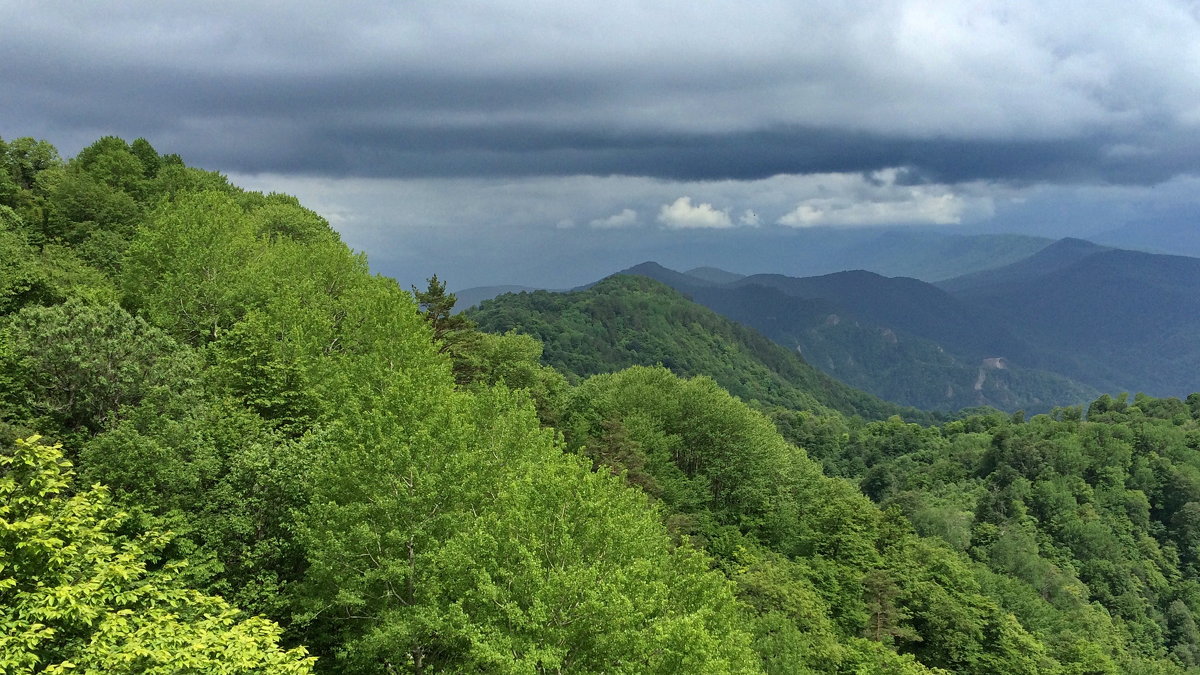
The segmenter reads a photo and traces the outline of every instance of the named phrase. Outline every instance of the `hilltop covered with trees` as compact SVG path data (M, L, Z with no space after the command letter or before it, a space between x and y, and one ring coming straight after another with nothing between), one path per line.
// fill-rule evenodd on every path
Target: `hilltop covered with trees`
M440 283L414 294L369 271L319 216L288 196L251 193L139 141L103 138L66 162L46 143L21 139L0 144L0 630L0 668L137 672L606 672L1179 673L1194 669L1200 656L1197 523L1200 518L1200 404L1194 401L1101 398L1090 410L1068 409L1026 420L989 412L928 427L856 407L848 417L829 393L793 380L771 400L745 385L753 407L704 375L685 378L654 364L564 374L542 362L542 343L526 334L487 334L452 316ZM583 333L575 343L582 364L600 343ZM707 338L736 352L730 333ZM687 338L704 341L703 322Z

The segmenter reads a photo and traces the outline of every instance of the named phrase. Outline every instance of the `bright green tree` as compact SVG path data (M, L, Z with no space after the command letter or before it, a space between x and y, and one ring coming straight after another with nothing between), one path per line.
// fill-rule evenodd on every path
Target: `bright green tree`
M706 560L686 547L675 548L641 496L575 457L564 454L523 397L503 390L466 394L449 390L448 372L421 365L426 356L393 361L402 368L370 374L346 364L334 385L338 420L328 433L328 448L317 448L312 505L306 510L302 530L310 558L307 601L313 613L309 635L337 635L341 668L351 672L415 671L482 671L732 672L754 670L754 661L727 583L708 569Z
M260 618L247 618L218 597L206 596L179 584L178 566L149 567L170 537L155 531L126 536L126 516L112 505L106 489L99 485L79 491L59 446L44 446L35 435L0 451L0 671L62 673L310 673L313 662L302 649L284 650L278 646L279 626Z

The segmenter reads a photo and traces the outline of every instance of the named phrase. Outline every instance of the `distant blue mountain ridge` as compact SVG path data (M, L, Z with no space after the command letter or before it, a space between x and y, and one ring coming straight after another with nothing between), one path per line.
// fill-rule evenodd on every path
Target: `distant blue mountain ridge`
M889 401L930 410L952 410L981 405L1038 412L1058 406L1085 404L1102 392L1144 392L1153 396L1184 396L1200 389L1200 259L1117 249L1069 237L1046 245L1020 259L934 283L858 269L808 277L767 274L740 275L709 266L679 272L649 261L618 272L650 277L685 294L689 299L756 330L786 348L798 351L809 363L833 377Z

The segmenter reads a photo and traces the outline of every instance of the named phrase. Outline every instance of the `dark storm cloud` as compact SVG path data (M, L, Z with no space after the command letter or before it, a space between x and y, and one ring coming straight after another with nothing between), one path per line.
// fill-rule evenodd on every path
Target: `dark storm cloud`
M1168 147L1151 147L1129 157L1110 157L1110 148L1123 142L1147 143L1145 139L1104 136L1058 139L920 137L814 126L797 126L701 133L633 129L565 128L557 121L513 123L438 124L439 115L469 111L489 112L567 104L585 109L612 87L600 83L514 77L452 80L365 73L312 77L197 73L186 75L152 65L119 73L88 73L60 65L50 74L18 60L20 77L8 78L9 97L0 106L6 120L33 118L45 132L82 130L87 141L101 130L159 139L195 163L233 171L326 174L382 177L625 174L681 180L714 179L755 179L782 173L855 172L904 165L928 180L951 182L980 179L1028 181L1047 180L1100 180L1154 182L1194 167L1193 148L1170 136L1147 139Z
M906 167L905 181L953 183L968 181L1154 183L1200 168L1196 131L1197 23L1188 5L1173 2L1115 3L1109 8L1069 3L1031 13L988 2L965 10L935 3L900 1L879 3L774 3L696 8L693 3L614 4L603 11L552 3L259 4L188 7L175 3L44 3L0 8L0 135L43 135L71 152L103 132L145 137L199 165L230 171L408 178L473 176L638 175L672 180L755 179L786 173L869 172L886 167Z
M1144 162L1109 159L1098 139L1042 140L912 139L818 128L793 128L705 135L656 133L617 134L585 129L570 131L525 127L450 129L427 128L327 130L304 143L311 153L290 169L317 173L330 170L346 174L381 176L460 176L608 174L641 175L676 180L753 180L779 174L850 172L866 172L892 166L909 167L913 182L957 182L986 179L1025 182L1045 180L1102 180L1157 181L1171 174L1159 161ZM265 163L240 167L249 171L282 169Z

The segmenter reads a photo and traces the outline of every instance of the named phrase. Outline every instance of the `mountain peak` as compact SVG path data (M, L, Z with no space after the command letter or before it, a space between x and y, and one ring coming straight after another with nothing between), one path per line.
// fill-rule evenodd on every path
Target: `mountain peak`
M1083 239L1068 237L1054 242L1029 257L1011 264L958 277L940 282L936 285L951 293L961 294L983 289L992 289L1002 284L1019 283L1042 277L1067 268L1095 254L1115 250Z
M720 285L734 282L745 278L745 275L734 273L714 267L707 266L703 266L688 270L683 274L699 279Z
M1097 252L1111 249L1111 247L1103 246L1087 240L1073 237L1066 237L1056 241L1043 249L1037 255L1051 251L1059 251L1068 250Z
M655 261L646 261L620 271L616 274L641 274L667 272L678 274L680 273L666 267Z
M637 275L651 278L676 288L681 287L710 286L717 285L713 281L672 270L652 261L647 261L621 271L616 274Z

